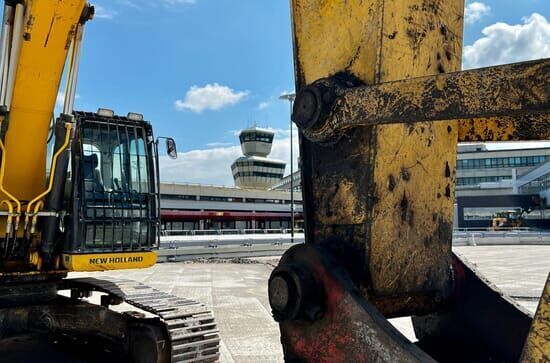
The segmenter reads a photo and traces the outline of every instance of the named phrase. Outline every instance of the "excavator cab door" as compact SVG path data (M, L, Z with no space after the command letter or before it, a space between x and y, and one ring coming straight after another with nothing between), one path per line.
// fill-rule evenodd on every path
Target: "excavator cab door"
M156 255L153 251L158 245L159 207L159 196L156 179L158 163L151 125L146 121L99 113L75 112L76 131L72 147L72 182L71 211L66 235L63 261L66 269L81 271L146 267L156 262Z

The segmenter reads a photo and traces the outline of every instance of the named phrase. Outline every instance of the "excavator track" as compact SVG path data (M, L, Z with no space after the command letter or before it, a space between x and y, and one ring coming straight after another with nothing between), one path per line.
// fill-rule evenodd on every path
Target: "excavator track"
M174 296L150 287L135 281L124 279L118 279L102 280L94 278L76 278L63 280L63 288L80 291L95 291L105 293L111 297L154 315L164 324L170 344L171 362L183 362L187 363L196 362L201 363L218 362L220 354L219 352L220 338L213 313L204 304L188 299Z

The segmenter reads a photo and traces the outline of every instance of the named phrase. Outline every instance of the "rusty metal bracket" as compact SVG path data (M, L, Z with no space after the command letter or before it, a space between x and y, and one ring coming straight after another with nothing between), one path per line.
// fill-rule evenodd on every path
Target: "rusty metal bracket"
M369 362L373 361L390 362L430 362L434 360L445 362L499 361L506 362L518 361L532 321L530 315L477 272L475 267L459 256L453 256L453 297L431 314L413 317L413 324L418 342L413 344L391 325L372 302L363 295L347 271L346 264L339 261L330 250L323 246L299 245L287 251L270 277L269 296L274 317L279 322L286 362ZM540 356L546 342L543 336L531 339L534 344L528 348L528 353ZM539 329L539 335L545 333Z
M544 140L550 138L550 59L534 61L416 78L365 86L357 86L362 83L351 75L339 74L332 77L321 79L302 89L297 95L294 106L293 119L305 137L314 142L334 142L345 130L360 126L373 126L382 124L407 123L502 117L519 121L523 130L516 138L523 140Z
M280 322L281 336L286 362L425 362L433 362L433 359L408 340L384 318L380 312L369 302L362 295L347 273L345 268L320 246L304 245L296 245L286 252L270 279L269 296L274 315ZM308 278L300 283L302 288L316 291L316 297L298 313L303 315L288 316L288 311L294 311L297 301L290 292L294 290L294 282L280 276L296 266L300 266L303 274L307 272ZM316 305L317 316L307 316L307 308ZM316 277L314 285L310 285L312 276Z

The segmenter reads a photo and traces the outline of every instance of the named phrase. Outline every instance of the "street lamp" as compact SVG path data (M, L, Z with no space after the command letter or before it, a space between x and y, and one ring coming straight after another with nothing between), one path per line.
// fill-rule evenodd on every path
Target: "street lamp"
M294 222L295 224L294 215L294 180L293 176L294 172L293 165L293 126L292 119L290 116L290 178L291 200L291 243L295 242L294 241ZM295 93L288 93L280 95L279 100L288 100L290 105L290 115L292 116L293 107L293 103L295 99L296 95Z

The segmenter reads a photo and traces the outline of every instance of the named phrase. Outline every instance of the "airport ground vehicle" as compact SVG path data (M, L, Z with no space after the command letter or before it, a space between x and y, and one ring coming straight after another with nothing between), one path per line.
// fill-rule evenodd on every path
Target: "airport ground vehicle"
M522 225L523 214L517 210L508 210L506 211L501 211L494 214L491 223L491 230L495 231L508 229L521 227Z
M126 280L66 279L67 271L91 271L148 267L155 263L159 237L158 142L154 138L151 125L138 112L119 117L106 108L94 112L73 111L79 58L85 23L93 17L94 9L83 0L26 0L22 1L5 1L0 52L1 97L0 102L0 146L1 154L0 177L0 230L4 231L0 245L0 361L65 361L70 350L82 361L118 359L142 362L194 361L206 362L218 360L219 338L212 313L200 303L166 294L141 284ZM53 113L67 57L65 96L62 114L55 120ZM101 293L100 304L92 304L80 299L89 296L94 291ZM109 305L128 304L133 314L114 312ZM43 343L56 342L57 351L45 352ZM48 140L53 147L50 166L47 174ZM170 138L166 143L175 153L175 144ZM64 290L70 293L70 297L57 294Z
M464 0L379 0L345 1L291 0L297 93L292 116L300 131L300 148L306 244L287 250L269 280L269 298L275 318L279 322L285 359L292 362L426 362L513 361L540 362L550 360L550 281L547 281L535 318L531 317L477 273L475 267L453 254L451 248L456 160L456 144L460 141L550 140L550 63L549 59L461 72ZM418 342L413 344L401 335L386 319L411 315Z

